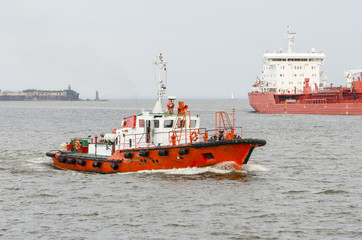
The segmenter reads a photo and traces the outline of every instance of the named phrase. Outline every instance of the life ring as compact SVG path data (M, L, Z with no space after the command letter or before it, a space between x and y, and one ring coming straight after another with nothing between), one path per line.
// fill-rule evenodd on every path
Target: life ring
M196 141L198 140L198 135L196 131L193 131L190 136L190 139L195 142Z
M79 152L82 146L79 140L77 140L75 144L76 149L77 149Z

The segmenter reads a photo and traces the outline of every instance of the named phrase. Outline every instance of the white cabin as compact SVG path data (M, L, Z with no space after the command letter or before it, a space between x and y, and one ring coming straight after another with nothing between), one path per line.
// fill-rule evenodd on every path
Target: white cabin
M302 94L305 83L305 79L308 78L312 91L316 90L320 87L326 87L326 77L319 67L324 63L325 53L316 53L314 49L306 53L295 53L292 48L296 37L296 33L291 32L289 28L286 37L288 41L288 52L284 52L281 50L278 52L270 53L268 52L263 55L263 68L262 72L253 86L253 92L274 92L278 94ZM321 80L322 77L322 84Z
M119 149L135 148L153 146L157 146L170 145L172 135L173 131L180 133L179 140L180 144L186 143L190 143L188 136L194 131L199 129L200 125L200 116L188 116L187 113L185 117L178 117L178 114L142 112L140 115L127 118L123 120L122 127L116 131L117 142L116 143L116 148Z
M89 143L89 153L98 155L111 156L115 150L130 149L146 147L155 147L167 145L175 145L186 144L199 141L200 129L200 119L199 115L191 115L190 111L187 111L188 107L181 101L178 102L179 105L174 114L175 101L176 97L169 97L166 112L162 107L162 98L166 93L166 88L165 81L162 80L161 73L166 70L166 66L167 62L163 60L162 54L160 54L153 63L159 68L158 81L157 101L152 111L144 111L140 114L125 118L118 129L114 129L111 134L106 134L99 142Z

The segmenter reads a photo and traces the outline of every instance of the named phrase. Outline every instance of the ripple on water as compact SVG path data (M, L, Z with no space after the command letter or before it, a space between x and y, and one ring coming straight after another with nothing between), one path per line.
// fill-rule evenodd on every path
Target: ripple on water
M323 194L332 195L337 194L335 195L342 194L348 194L348 192L341 190L325 190L323 191L315 193L318 194Z
M210 167L112 174L85 173L56 169L49 158L43 156L47 150L58 148L61 143L75 136L88 136L110 131L119 124L121 119L153 106L153 101L143 100L139 101L78 102L18 102L0 103L0 141L3 145L0 149L0 212L0 236L4 239L36 239L40 238L55 239L240 239L360 239L362 234L361 227L361 214L362 182L360 154L360 139L362 128L354 127L360 125L362 116L263 115L251 113L247 101L203 100L189 100L188 105L202 116L202 125L208 128L214 128L214 110L230 110L235 106L238 122L243 128L243 137L267 139L265 147L255 149L249 162L239 171L229 164L221 164ZM76 118L79 124L73 124Z

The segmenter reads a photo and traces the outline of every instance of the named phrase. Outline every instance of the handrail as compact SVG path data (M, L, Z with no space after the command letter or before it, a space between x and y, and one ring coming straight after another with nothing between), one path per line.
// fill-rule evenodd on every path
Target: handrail
M226 131L220 131L220 128L213 129L199 128L184 129L166 131L153 133L153 139L158 135L162 135L167 136L167 140L162 144L158 146L171 146L204 142L213 141L219 141L227 139L231 139L242 136L242 127L235 127L231 129L223 129ZM114 142L106 141L101 140L97 142L90 137L84 138L77 137L71 139L73 145L74 140L82 139L87 139L90 145L94 144L97 149L97 144L102 145L106 145L112 148L112 152L116 150L127 149L139 148L144 147L148 147L157 143L151 142L147 142L145 139L145 133L125 134L124 132L123 142L119 142L121 141L120 135L119 134ZM177 143L172 141L172 136L176 134L179 139ZM240 129L240 135L234 133L235 129ZM127 141L132 139L132 144L128 145Z
M167 142L159 146L171 146L175 145L186 144L196 142L205 142L210 140L217 141L227 139L231 139L237 136L242 136L242 127L235 127L231 129L225 129L221 133L219 128L215 129L197 128L173 130L165 132L166 131L153 133L153 138L157 137L155 136L166 135L167 137ZM136 148L149 146L156 143L152 142L148 143L147 141L141 141L145 139L145 133L137 133L135 134L125 134L123 139L134 139L135 144L131 146L127 146L127 143L119 145L120 149ZM240 135L231 131L234 130L234 132L237 128L240 134ZM192 135L194 139L190 139L190 137L193 132L196 132Z

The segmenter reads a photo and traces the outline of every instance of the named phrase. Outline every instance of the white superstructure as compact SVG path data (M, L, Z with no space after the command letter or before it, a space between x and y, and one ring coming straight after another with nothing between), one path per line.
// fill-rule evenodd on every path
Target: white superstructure
M350 88L353 81L361 78L362 74L362 68L358 68L360 69L349 69L345 71L344 76L344 77L346 84L347 87Z
M312 52L302 53L297 53L293 52L294 41L296 37L296 33L292 32L288 26L286 38L288 41L288 52L283 52L281 51L272 53L266 52L263 56L263 70L260 76L258 77L256 82L253 86L253 91L266 92L272 91L278 94L299 94L303 93L303 88L305 85L305 79L308 78L312 91L319 87L326 87L326 77L322 71L320 71L320 67L324 62L325 54L320 52L320 53L315 52L315 48L310 51ZM322 77L322 83L320 82Z
M158 68L157 93L157 101L152 111L144 111L140 114L123 119L120 128L113 130L112 134L106 134L102 140L102 144L90 143L88 153L107 156L111 156L115 150L127 149L133 149L143 147L171 145L173 140L178 144L185 144L200 141L199 137L200 131L200 115L191 115L190 111L186 111L189 107L179 100L179 105L174 114L175 102L176 97L172 96L168 97L169 101L167 104L167 112L162 109L162 99L166 94L166 81L161 77L162 73L168 69L166 67L167 63L163 58L162 54L158 54L153 64ZM114 144L115 149L111 147Z

